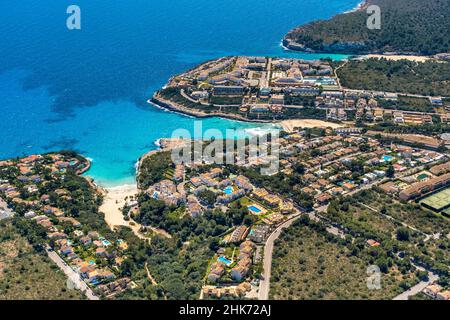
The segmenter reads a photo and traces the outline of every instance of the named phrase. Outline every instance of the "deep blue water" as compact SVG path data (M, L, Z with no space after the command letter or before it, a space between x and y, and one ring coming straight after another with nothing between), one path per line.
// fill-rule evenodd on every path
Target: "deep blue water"
M65 149L74 149L93 159L93 167L88 173L106 187L133 181L134 163L145 152L156 147L154 141L161 137L169 137L174 129L181 128L193 129L194 119L155 109L146 103L147 99L172 76L205 60L226 55L288 56L314 59L322 56L286 52L280 46L281 37L294 26L312 20L326 18L355 7L359 0L301 0L291 1L263 0L82 0L27 0L13 1L2 0L0 4L0 158ZM82 30L69 31L66 27L66 8L71 4L80 5L82 15ZM251 128L255 125L214 118L203 121L203 128Z

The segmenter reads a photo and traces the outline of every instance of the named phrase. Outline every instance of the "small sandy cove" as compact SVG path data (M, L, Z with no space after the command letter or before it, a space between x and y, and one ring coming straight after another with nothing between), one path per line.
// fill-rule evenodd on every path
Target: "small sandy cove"
M372 54L368 54L370 55L362 56L367 59L372 58L377 58L379 59L384 58L384 59L396 61L401 60L406 60L418 62L425 62L431 59L430 57L424 56L401 55L390 55Z
M294 128L313 128L317 127L321 128L325 128L329 127L334 129L337 128L343 127L344 126L336 123L319 120L311 119L293 119L291 120L285 120L280 122L281 126L282 126L284 131L290 132L294 132Z
M132 220L126 221L121 210L130 198L134 196L138 193L138 189L136 185L124 185L105 189L104 190L104 200L99 210L105 214L105 221L112 230L121 226L129 227L134 233L138 237L145 240L150 240L140 232L142 226L138 223ZM155 228L150 226L145 227L155 233L167 238L171 238L171 235L164 230Z
M126 200L138 193L137 185L125 185L121 186L115 187L105 189L105 195L103 203L99 210L105 214L105 220L109 227L112 229L117 226L129 226L129 222L124 220L124 217L121 211L127 201Z

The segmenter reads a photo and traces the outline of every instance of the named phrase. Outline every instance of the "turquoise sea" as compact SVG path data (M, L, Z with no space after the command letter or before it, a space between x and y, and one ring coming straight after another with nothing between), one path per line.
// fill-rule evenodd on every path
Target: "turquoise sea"
M195 119L157 109L146 103L147 99L171 77L205 60L227 55L285 56L314 59L325 56L287 52L280 45L280 40L287 31L299 24L313 20L327 18L355 7L360 0L213 0L114 0L22 0L0 2L0 158L65 149L77 150L93 160L92 169L87 173L103 186L114 186L132 182L134 178L134 164L142 154L157 147L155 143L160 137L170 137L173 130L183 127L193 131ZM254 132L253 128L267 129L267 126L213 118L202 121L203 129L216 128L222 130L233 128ZM81 8L82 29L70 31L66 28L66 8L75 3ZM335 60L344 56L334 55Z

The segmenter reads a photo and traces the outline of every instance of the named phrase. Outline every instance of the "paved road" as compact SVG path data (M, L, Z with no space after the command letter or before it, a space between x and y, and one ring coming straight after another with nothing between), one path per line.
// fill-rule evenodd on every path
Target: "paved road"
M264 75L261 77L259 86L260 88L264 88L269 87L270 80L271 76L272 68L272 58L269 58L267 64L267 71L261 73Z
M270 287L270 283L272 259L274 243L281 233L282 229L289 227L303 214L301 213L297 213L289 218L289 219L275 229L268 238L264 247L263 276L263 280L260 281L259 294L258 300L267 300ZM319 214L326 211L329 205L325 205L314 209L314 211L308 213L308 216L314 221L321 221L325 222L327 231L331 234L341 237L345 237L345 234L340 226L332 226L325 217ZM379 180L363 186L354 191L347 193L346 196L350 196L362 190L369 189L373 186L382 183L384 180Z
M385 93L396 94L399 96L409 97L422 98L429 98L433 96L430 96L415 94L405 93L399 92L383 92ZM367 90L351 89L343 87L340 89L342 89L348 92L356 92L361 93L365 92L370 93L377 93L381 91ZM441 97L445 99L450 98L450 97L446 97L443 96Z
M427 281L422 281L408 290L397 296L392 299L395 300L409 300L409 297L413 296L421 292L429 285L436 281L439 277L433 273L429 272L429 280Z
M63 260L57 253L46 248L46 251L50 259L57 264L57 265L66 275L74 284L74 286L84 293L89 300L99 300L99 297L94 294L93 292L81 278L78 273L74 271L71 267L66 264Z
M271 269L273 249L274 241L278 238L281 233L282 229L286 228L292 225L302 214L298 213L282 224L276 228L268 238L265 245L264 249L263 274L263 279L260 281L259 294L258 300L268 300L268 297L270 285Z

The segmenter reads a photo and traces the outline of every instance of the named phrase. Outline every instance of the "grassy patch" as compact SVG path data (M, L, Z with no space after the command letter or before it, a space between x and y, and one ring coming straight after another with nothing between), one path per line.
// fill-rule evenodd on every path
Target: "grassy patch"
M297 223L281 235L275 246L272 270L270 297L274 299L379 299L390 299L403 291L400 287L401 281L414 281L407 275L403 275L392 267L387 274L381 274L381 290L368 290L367 285L367 268L371 263L353 254L347 247L336 240L332 240L326 233L302 224Z
M56 300L83 299L82 294L78 291L68 289L66 284L67 278L51 260L46 256L45 252L37 252L28 242L22 235L21 237L11 222L2 222L0 226L0 300L11 300L15 299L26 300Z

